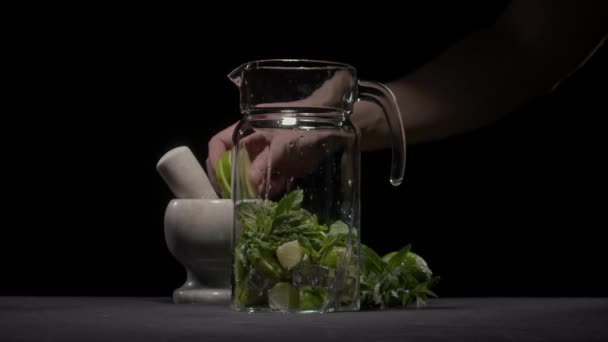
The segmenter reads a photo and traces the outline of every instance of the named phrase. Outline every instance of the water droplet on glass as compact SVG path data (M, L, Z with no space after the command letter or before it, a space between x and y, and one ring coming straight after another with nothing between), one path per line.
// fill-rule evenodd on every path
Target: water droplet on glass
M272 166L271 162L272 158L268 158L267 161L266 169L266 173L264 197L267 200L271 189L271 174L270 170L272 170ZM270 152L270 146L267 146L266 149L269 154Z

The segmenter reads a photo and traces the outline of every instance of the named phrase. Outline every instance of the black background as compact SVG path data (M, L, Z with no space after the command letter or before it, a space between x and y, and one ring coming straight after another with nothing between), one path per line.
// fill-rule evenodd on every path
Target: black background
M207 158L207 142L214 133L239 119L237 90L225 76L244 61L266 58L310 58L348 62L357 67L362 78L388 82L426 62L469 31L492 22L503 5L425 3L394 13L389 7L373 13L364 8L353 14L326 14L307 18L267 15L234 16L231 12L202 10L200 20L177 26L158 17L141 24L127 25L110 20L90 23L85 15L76 21L52 20L36 29L36 39L28 43L28 68L36 74L27 80L25 107L28 114L19 118L20 133L12 141L8 164L15 174L6 183L16 196L11 195L5 216L0 295L168 295L184 281L184 272L165 247L162 223L164 211L172 195L154 168L159 158L171 148L187 144L202 162ZM504 120L486 129L440 142L408 147L408 166L405 184L396 188L389 185L390 150L364 154L362 166L362 241L383 254L409 243L443 279L437 291L441 296L551 296L608 295L604 244L606 176L603 124L599 120L607 113L605 80L606 52L605 46L589 64L554 92L533 100Z

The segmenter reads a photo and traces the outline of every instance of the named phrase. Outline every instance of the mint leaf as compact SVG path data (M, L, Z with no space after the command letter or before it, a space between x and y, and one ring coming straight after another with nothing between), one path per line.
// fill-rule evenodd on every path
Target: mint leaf
M367 246L361 243L361 263L362 273L367 276L373 273L377 275L385 274L386 270L386 263L379 257L377 253Z
M283 271L281 267L276 259L270 255L264 255L258 248L252 247L247 250L246 255L248 261L255 269L258 273L264 276L273 281L279 281L283 275Z
M411 247L410 243L404 247L388 261L388 269L392 270L400 266L405 260L411 248Z
M361 272L360 281L361 307L369 309L374 308L383 309L387 308L404 307L414 303L419 307L425 305L429 297L438 297L431 289L438 283L439 277L430 278L431 271L421 257L411 252L411 245L406 246L400 250L386 254L382 259L369 247L362 245L361 252Z
M334 271L346 251L350 228L344 221L335 221L328 226L319 224L316 215L301 207L304 196L303 190L296 190L287 194L277 202L270 201L240 202L236 208L242 231L235 246L236 286L237 299L241 302L250 305L264 305L268 302L267 293L270 287L279 282L286 282L296 286L301 296L306 299L304 309L312 309L319 306L327 299L306 289L306 283L300 285L293 274L302 274L301 269L305 265L316 272L312 277L327 276L322 272ZM360 257L359 292L362 309L406 307L414 302L418 306L425 305L429 297L438 297L432 289L440 278L434 277L424 259L412 252L409 244L398 251L392 252L380 257L375 251L363 244L353 254ZM300 263L294 270L284 269L277 258L277 247L297 240L304 255ZM351 279L352 293L340 298L348 302L354 300L356 287ZM254 283L250 283L252 274L256 276Z
M285 196L278 202L275 214L275 218L287 212L299 209L301 204L303 200L303 190L299 189L291 192Z
M338 220L332 224L331 224L329 229L328 236L347 235L348 235L349 229L348 225L347 225L343 222Z
M274 211L274 207L262 203L248 202L242 202L237 204L236 209L237 215L243 225L244 230L242 234L250 237L254 236L265 237L272 231L272 218Z

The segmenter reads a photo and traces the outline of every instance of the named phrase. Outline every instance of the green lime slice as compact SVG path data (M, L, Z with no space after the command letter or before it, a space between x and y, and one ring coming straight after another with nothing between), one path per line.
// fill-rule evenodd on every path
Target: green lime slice
M238 153L238 168L238 172L241 194L242 198L252 199L257 197L257 191L254 186L251 182L249 178L249 173L251 162L248 151L245 149L240 149Z
M222 193L222 197L226 199L231 197L231 151L228 150L223 153L218 161L216 165L216 179L221 189Z
M392 251L394 252L391 252L383 256L382 259L384 262L388 263L391 258L396 254L399 252L396 251Z
M237 286L235 292L236 290L236 298L238 307L242 308L246 307L257 306L261 306L265 302L266 298L263 293L246 286Z
M414 277L420 282L422 282L430 280L432 276L432 272L423 258L413 252L409 252L406 257L405 261L402 265L404 269L410 269Z
M320 262L321 265L326 267L333 268L335 269L343 257L345 253L345 247L332 247L323 257Z
M272 287L268 292L268 302L271 309L283 310L283 311L295 309L299 308L299 293L297 289L289 283L285 282L279 282Z
M320 310L327 299L328 295L327 290L320 288L305 288L300 290L299 294L300 296L300 310Z
M410 251L405 257L405 259L401 265L401 268L411 273L417 281L422 282L426 281L432 278L432 272L424 259L415 253ZM392 257L399 252L395 251L389 253L382 257L382 260L388 263Z

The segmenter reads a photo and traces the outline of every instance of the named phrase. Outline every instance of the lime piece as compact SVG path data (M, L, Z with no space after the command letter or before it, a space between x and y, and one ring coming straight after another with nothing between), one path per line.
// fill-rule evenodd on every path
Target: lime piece
M283 244L276 249L276 254L280 264L284 269L288 270L292 269L300 263L303 257L303 249L297 240L292 240L294 241L287 242Z
M237 156L238 170L237 170L239 178L241 197L249 199L256 198L258 194L256 189L252 183L249 177L251 162L248 151L245 149L240 149Z
M269 307L273 309L282 310L288 310L297 309L299 306L299 293L297 289L289 283L285 282L279 282L272 287L268 292L268 299Z
M226 199L231 198L231 151L228 150L223 153L218 161L216 165L216 179L221 189L222 193L222 197Z
M327 290L320 288L305 288L301 289L299 294L300 296L300 310L320 310L327 299L328 295Z
M391 252L383 256L382 259L384 262L388 263L391 258L396 254L399 252L396 251L392 251L394 252Z
M432 276L432 272L423 258L413 252L409 252L403 264L403 268L411 271L412 275L420 282L422 282L430 280Z
M332 247L323 257L320 262L321 265L327 267L336 269L338 264L341 261L345 253L345 247Z
M239 307L244 308L242 307L260 306L264 303L266 298L263 293L252 288L245 286L236 286L236 299Z
M405 257L405 259L401 265L401 269L405 271L410 273L418 282L423 282L428 280L432 278L432 272L424 259L418 255L410 251ZM382 260L388 263L392 257L399 252L395 251L389 253L382 257Z

